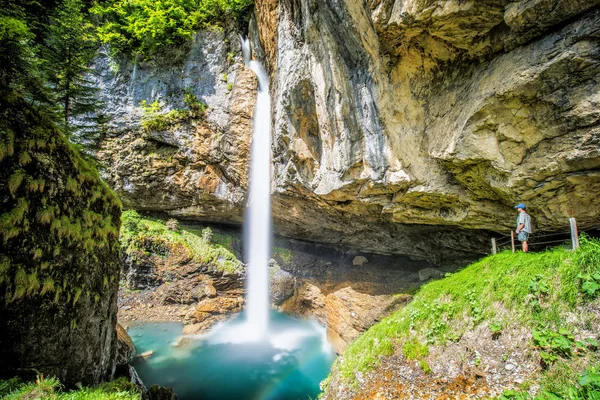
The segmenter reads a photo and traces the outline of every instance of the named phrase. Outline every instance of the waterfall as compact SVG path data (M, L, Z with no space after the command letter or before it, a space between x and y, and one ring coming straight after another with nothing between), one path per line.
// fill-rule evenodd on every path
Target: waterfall
M253 128L250 161L250 172L248 198L244 229L245 249L245 256L248 265L246 281L247 289L247 299L245 307L248 331L243 334L248 338L254 340L265 338L267 334L269 321L269 281L268 262L270 254L271 224L270 182L271 178L271 141L270 98L268 86L268 77L263 65L251 58L251 51L248 39L240 38L242 45L242 51L245 65L256 74L259 84L256 106L253 118Z

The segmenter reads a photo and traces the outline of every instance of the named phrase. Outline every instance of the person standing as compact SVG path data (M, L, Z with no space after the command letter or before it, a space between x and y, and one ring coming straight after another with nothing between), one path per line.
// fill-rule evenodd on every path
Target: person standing
M531 219L530 215L526 212L526 208L525 204L521 203L513 207L518 210L519 213L517 219L517 227L515 232L518 234L517 239L521 242L522 246L523 252L528 252L528 239L532 231L531 224Z

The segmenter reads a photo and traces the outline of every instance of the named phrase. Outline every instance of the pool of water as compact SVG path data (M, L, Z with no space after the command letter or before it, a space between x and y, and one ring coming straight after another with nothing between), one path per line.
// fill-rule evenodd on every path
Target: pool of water
M231 320L214 328L203 336L189 337L177 344L184 328L178 323L147 323L130 327L129 333L135 343L138 354L152 350L153 354L148 359L137 359L133 363L141 378L148 387L155 384L174 388L180 400L290 400L316 398L320 392L319 384L327 375L335 356L326 340L324 329L314 322L295 319L272 310L268 337L264 340L248 342L244 338L244 332L249 328L242 313Z

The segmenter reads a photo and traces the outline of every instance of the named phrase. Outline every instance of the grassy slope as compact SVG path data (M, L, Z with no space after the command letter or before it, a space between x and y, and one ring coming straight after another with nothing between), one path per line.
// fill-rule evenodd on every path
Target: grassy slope
M138 389L130 383L124 378L120 378L114 381L97 386L93 388L85 387L79 390L71 391L63 391L60 382L55 378L42 378L36 382L26 383L22 383L17 379L13 379L6 381L0 381L0 398L7 400L41 399L48 400L140 400L141 396Z
M580 250L574 253L562 248L534 254L504 252L494 256L487 257L446 278L424 285L407 306L378 323L352 343L334 365L332 373L348 383L356 384L356 372L368 372L386 356L401 351L408 359L419 359L427 355L429 345L443 345L451 341L459 340L463 333L484 321L499 331L522 325L548 336L563 329L571 333L578 329L563 316L592 301L600 294L600 289L591 296L582 290L582 283L586 281L588 290L594 287L594 282L600 284L600 275L596 275L597 281L590 277L579 279L580 274L591 275L600 273L600 241L582 238ZM550 374L555 368L551 368L541 380L542 389L557 390L557 377ZM553 348L542 349L538 346L539 350L558 357L553 364L568 366L570 354L561 354ZM566 386L577 377L573 370L562 374ZM572 348L565 353L577 353L576 342L564 334ZM598 358L596 354L589 358L597 363Z
M202 238L209 228L203 230L179 226L179 230L170 230L162 220L141 217L137 212L129 210L122 213L122 225L120 235L121 247L125 252L140 251L145 251L149 253L162 254L172 246L183 246L196 261L206 265L210 265L219 270L229 273L234 273L243 271L243 266L233 253L231 236L208 233L212 237L208 242Z

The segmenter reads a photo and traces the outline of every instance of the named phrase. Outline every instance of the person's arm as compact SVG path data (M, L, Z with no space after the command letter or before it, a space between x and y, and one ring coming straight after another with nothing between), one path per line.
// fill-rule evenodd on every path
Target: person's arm
M521 213L518 218L518 226L515 232L518 234L524 227L525 223L523 214Z

